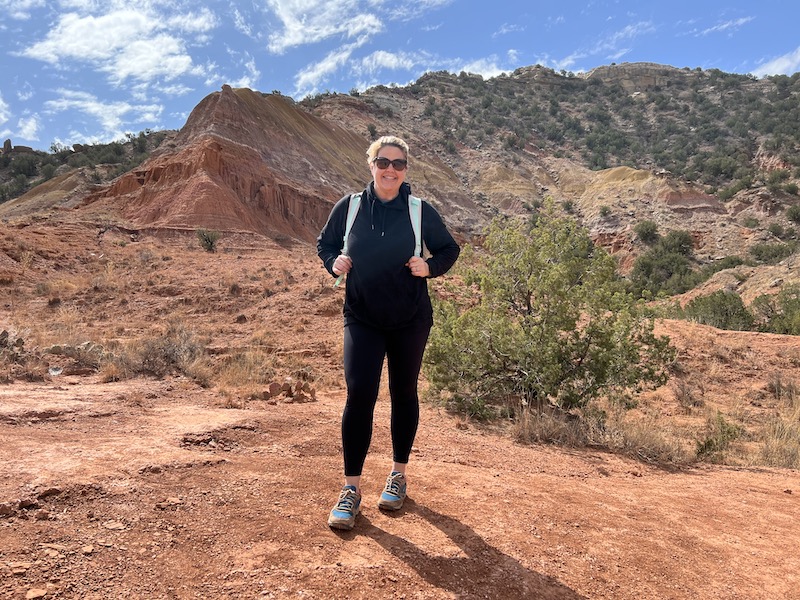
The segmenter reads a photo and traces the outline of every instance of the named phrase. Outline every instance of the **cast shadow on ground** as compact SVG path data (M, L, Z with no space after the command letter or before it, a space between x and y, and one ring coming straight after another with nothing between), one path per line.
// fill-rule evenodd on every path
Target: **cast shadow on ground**
M408 497L401 513L418 515L445 534L462 551L456 556L432 555L416 545L412 541L390 533L376 526L363 513L359 518L367 522L359 526L359 533L373 539L392 555L412 568L426 581L435 587L453 594L459 599L486 598L502 598L506 600L538 599L545 600L586 600L586 598L553 578L528 569L516 560L489 544L472 529L453 518L416 503Z

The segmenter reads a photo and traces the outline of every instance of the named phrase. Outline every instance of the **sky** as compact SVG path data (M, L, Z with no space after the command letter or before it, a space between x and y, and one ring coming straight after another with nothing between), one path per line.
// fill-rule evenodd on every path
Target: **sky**
M541 1L533 0L199 0L0 0L0 139L46 151L76 143L107 143L144 130L180 129L197 103L226 84L268 93L277 91L297 99L324 92L347 93L377 85L408 85L429 71L469 72L489 78L535 64L579 74L609 63L644 62L762 76L800 72L800 4L794 0L677 0L654 3L624 0Z

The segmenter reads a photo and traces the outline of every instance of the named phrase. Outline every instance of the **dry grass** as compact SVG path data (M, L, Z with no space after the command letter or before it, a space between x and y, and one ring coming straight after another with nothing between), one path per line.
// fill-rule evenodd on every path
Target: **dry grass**
M222 365L215 370L215 382L225 394L229 394L232 390L251 398L258 397L277 374L275 355L263 348L258 348L239 350L224 358Z
M767 421L762 430L760 451L757 458L759 463L764 465L797 469L800 468L800 390L795 382L787 379L777 371L769 380L767 387L779 403L779 408L777 413Z
M560 446L575 447L598 446L647 462L657 464L681 465L691 463L694 458L687 450L684 442L655 414L633 415L618 407L610 407L608 412L589 409L580 419L553 413L539 414L526 410L516 422L515 433L522 441L552 443Z

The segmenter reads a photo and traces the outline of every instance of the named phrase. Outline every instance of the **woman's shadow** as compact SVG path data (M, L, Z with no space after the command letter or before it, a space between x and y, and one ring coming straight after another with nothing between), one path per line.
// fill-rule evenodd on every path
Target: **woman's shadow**
M411 567L425 580L437 588L448 591L460 599L483 598L510 600L521 599L576 600L585 598L553 578L530 570L511 557L490 545L469 527L450 517L434 511L407 498L401 513L414 514L423 518L450 538L461 550L463 554L453 557L429 554L408 540L388 532L376 526L363 514L359 517L366 523L359 525L359 532L373 539L390 553Z

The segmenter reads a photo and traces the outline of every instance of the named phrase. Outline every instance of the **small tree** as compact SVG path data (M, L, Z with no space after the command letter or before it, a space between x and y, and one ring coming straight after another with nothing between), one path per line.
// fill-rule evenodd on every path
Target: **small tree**
M695 286L699 279L692 270L692 238L689 232L681 230L670 231L666 236L659 237L657 242L635 260L629 278L634 292L638 295L645 293L655 296L661 293L672 295L682 293Z
M654 336L652 320L644 315L644 305L633 300L615 275L616 267L613 258L593 244L587 233L572 217L557 217L551 201L539 218L527 223L492 222L486 241L486 251L471 264L457 269L478 294L454 300L435 300L436 320L423 364L433 393L443 393L455 408L478 415L488 407L500 406L519 417L526 411L569 411L585 407L602 396L625 403L634 391L666 382L665 369L675 355L666 338ZM461 264L470 260L468 252Z
M659 238L657 224L649 219L638 223L634 227L634 232L641 241L647 244L652 244Z
M217 242L221 235L220 232L201 228L196 230L196 234L201 245L207 252L215 252Z
M747 331L753 328L754 320L753 316L745 306L738 293L719 290L711 294L695 298L687 304L685 311L687 317L701 323L721 329Z

